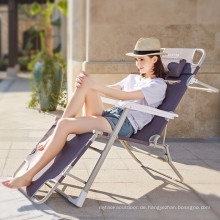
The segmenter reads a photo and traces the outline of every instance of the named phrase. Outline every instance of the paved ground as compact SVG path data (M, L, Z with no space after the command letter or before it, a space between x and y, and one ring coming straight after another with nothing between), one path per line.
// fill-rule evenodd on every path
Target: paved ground
M113 146L103 166L94 183L82 208L77 208L72 205L63 198L55 193L52 196L46 203L65 219L156 219L154 220L163 219L195 220L199 219L206 220L216 220L220 219L220 144L218 139L212 140L169 140L171 153L175 164L182 174L185 180L185 184L176 183L161 176L142 169L118 143ZM4 176L11 175L52 124L54 121L56 112L44 114L40 113L35 109L27 109L27 104L30 97L29 81L26 74L19 74L17 78L6 78L4 73L0 73L0 78L5 78L0 83L0 176ZM75 175L81 178L86 178L91 170L98 156L94 151L87 151L75 167L73 171ZM78 195L80 184L68 179L64 181L67 193L74 196ZM154 165L157 169L171 172L165 163L148 158L144 160L143 155L137 154L145 163ZM68 186L76 185L75 190Z

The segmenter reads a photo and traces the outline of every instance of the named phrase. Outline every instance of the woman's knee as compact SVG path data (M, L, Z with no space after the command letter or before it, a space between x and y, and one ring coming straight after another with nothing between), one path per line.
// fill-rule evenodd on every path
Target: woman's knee
M90 88L82 87L78 87L80 88L76 88L76 89L73 93L73 94L78 91L82 92L87 93L92 90Z
M68 125L68 118L62 118L58 120L57 127L57 131L58 129L60 133L61 132L67 131Z

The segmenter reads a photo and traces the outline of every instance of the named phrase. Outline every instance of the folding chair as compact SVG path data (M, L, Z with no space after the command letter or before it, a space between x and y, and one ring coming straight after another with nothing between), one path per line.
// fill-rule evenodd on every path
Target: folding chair
M126 105L117 125L111 134L95 131L92 133L85 133L68 139L62 151L42 170L35 176L30 186L19 189L29 198L36 203L42 203L47 200L54 190L66 198L72 203L78 207L82 207L89 190L97 175L111 147L117 139L136 161L146 169L149 169L176 181L182 182L183 178L173 164L169 150L169 146L165 143L167 126L170 119L173 119L179 115L173 113L178 104L186 91L187 87L212 92L217 92L219 90L195 79L195 76L199 69L205 57L205 51L202 49L164 48L164 51L169 54L161 57L168 75L166 97L158 109L147 106L143 106L138 104L130 103ZM130 109L144 112L155 115L151 122L135 134L128 138L119 136L118 133ZM88 148L90 148L100 153L100 156L96 164L87 181L85 181L69 173L69 172ZM140 160L134 155L133 151L142 152L157 159L167 162L178 178L173 177L167 174L150 167L144 166ZM73 198L67 195L57 187L67 175L85 184L80 194L77 198ZM36 151L36 146L16 171L14 175L15 176L23 170L28 169L42 152ZM155 155L156 154L151 154L131 145L137 143L154 149L160 149L164 154L163 158ZM102 151L90 145L98 138L102 138L108 141ZM42 199L38 199L36 195L44 184L45 184L51 188ZM202 54L198 63L194 65L193 61L194 55L198 51ZM41 141L45 140L53 131L56 126L56 122L45 135ZM115 105L119 101L103 98L103 102ZM205 87L191 87L192 83L197 83ZM160 135L164 129L164 134L162 143L159 142Z

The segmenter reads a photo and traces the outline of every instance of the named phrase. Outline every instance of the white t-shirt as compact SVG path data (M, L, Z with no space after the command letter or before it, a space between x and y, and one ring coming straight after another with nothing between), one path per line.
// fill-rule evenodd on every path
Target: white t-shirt
M151 79L149 78L142 80L140 75L130 74L125 78L121 81L116 84L121 86L123 91L138 90L139 88L142 92L145 98L143 99L120 101L119 102L117 106L117 107L122 108L124 108L125 104L129 102L132 102L157 108L162 102L165 97L165 96L167 85L163 79L161 78L157 78ZM134 110L130 110L129 114L127 116L134 129L134 133L137 133L137 130L140 130L153 119L154 115Z

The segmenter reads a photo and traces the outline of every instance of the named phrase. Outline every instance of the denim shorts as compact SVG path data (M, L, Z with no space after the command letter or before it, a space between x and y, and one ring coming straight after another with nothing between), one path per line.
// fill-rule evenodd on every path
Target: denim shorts
M115 107L112 108L107 110L105 110L103 111L102 116L107 119L110 124L112 128L113 131L116 126L123 111L123 109ZM126 118L118 134L120 136L129 137L134 133L134 129L127 117Z

